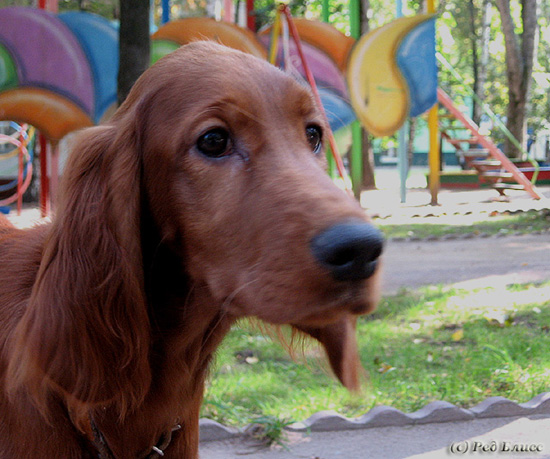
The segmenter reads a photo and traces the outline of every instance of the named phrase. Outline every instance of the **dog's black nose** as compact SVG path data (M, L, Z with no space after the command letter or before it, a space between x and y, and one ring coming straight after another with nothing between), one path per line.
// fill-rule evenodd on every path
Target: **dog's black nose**
M366 279L372 275L376 268L377 260L383 251L384 238L380 231L370 224L361 222L335 224L314 237L311 242L311 250L318 263L330 272L336 280L342 281Z

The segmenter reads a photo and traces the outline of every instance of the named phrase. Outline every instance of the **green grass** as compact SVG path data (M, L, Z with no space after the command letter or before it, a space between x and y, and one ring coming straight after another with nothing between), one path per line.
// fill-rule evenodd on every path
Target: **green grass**
M483 233L488 235L505 234L513 232L520 233L530 233L538 231L547 231L550 225L550 209L538 211L529 211L516 214L486 214L485 218L481 218L480 214L465 215L455 216L457 215L418 218L413 219L419 223L410 223L411 219L401 222L390 219L386 220L379 219L375 220L376 225L382 230L386 237L399 238L418 237L416 238L439 237L453 234L479 234Z
M303 351L308 363L293 361L279 343L246 322L242 323L230 333L218 353L209 381L201 415L229 425L242 426L256 421L277 432L288 422L302 420L320 410L332 409L351 417L362 415L376 405L389 405L407 412L414 411L435 400L444 400L462 407L470 407L491 396L501 395L521 403L550 388L550 283L511 286L505 292L488 289L474 291L452 290L436 287L414 292L404 292L396 296L383 299L378 309L373 315L360 319L357 331L362 362L369 376L361 396L352 396L335 381L326 368L322 354L316 346L305 346Z

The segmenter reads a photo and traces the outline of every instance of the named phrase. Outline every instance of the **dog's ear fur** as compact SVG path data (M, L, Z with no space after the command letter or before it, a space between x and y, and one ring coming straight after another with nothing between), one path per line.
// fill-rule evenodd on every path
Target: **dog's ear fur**
M123 128L108 125L85 130L75 142L63 183L58 212L46 241L42 261L27 309L16 330L15 347L9 367L8 385L12 390L23 386L32 392L39 405L45 402L45 389L52 388L83 404L119 403L122 411L138 404L144 397L151 380L148 356L150 337L149 319L145 301L140 234L140 190L141 162L137 140L130 126Z
M359 376L362 368L359 360L356 337L356 318L352 316L348 316L333 324L320 327L310 327L296 326L297 329L311 336L320 342L324 347L332 369L334 373L343 385L351 391L358 391L360 387L360 380Z

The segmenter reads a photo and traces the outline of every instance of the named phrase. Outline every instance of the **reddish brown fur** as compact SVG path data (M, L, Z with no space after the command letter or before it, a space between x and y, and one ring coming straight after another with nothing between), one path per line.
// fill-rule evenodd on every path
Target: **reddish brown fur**
M373 309L377 295L377 275L363 282L336 282L317 265L309 249L310 238L328 226L349 218L366 220L361 208L333 185L323 170L323 154L313 155L304 135L306 124L322 122L308 90L267 63L213 44L195 42L167 56L145 73L109 124L84 131L76 142L64 179L58 212L52 224L24 231L0 225L0 457L4 459L57 457L82 458L88 445L91 414L117 459L135 459L152 448L158 438L178 421L183 427L166 451L165 458L196 458L198 449L198 419L208 361L235 319L251 315L273 324L290 324L322 341L339 380L352 389L356 387L358 362L354 334L355 315ZM234 140L235 153L219 162L199 155L194 145L198 137L210 127L228 128Z

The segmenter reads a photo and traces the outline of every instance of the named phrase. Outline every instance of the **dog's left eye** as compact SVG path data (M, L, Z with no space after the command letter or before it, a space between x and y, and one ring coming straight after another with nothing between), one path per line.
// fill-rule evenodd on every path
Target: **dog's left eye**
M316 154L320 151L322 142L322 131L320 127L316 125L311 125L306 128L306 137L312 151Z
M230 135L224 128L214 128L199 137L196 143L196 147L200 153L208 157L215 158L220 158L229 154L230 152Z

